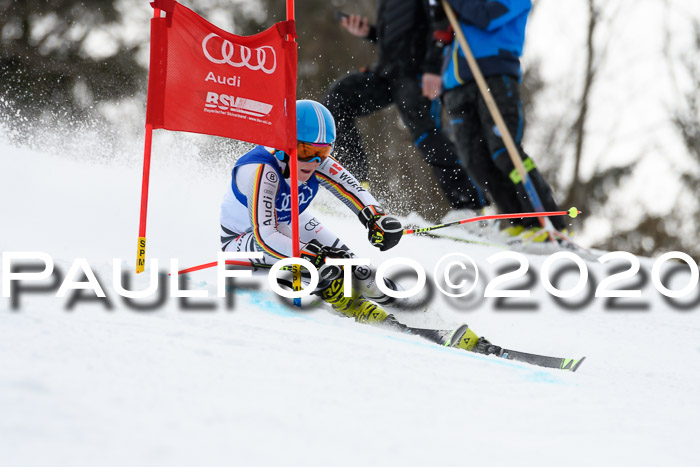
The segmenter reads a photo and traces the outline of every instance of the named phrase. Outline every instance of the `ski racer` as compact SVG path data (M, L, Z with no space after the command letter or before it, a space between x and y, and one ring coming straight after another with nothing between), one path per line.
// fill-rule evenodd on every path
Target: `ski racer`
M355 266L353 272L355 293L350 298L343 295L343 273L339 266L324 265L326 257L352 257L348 247L307 210L321 186L325 187L358 216L359 220L367 229L369 242L383 252L397 245L404 233L401 222L384 211L373 196L340 163L330 156L336 137L334 120L327 108L315 101L299 100L296 105L299 196L300 256L319 268L320 281L316 292L337 311L360 322L382 323L407 332L417 333L442 344L473 350L479 341L482 346L490 344L484 339L479 339L466 325L448 334L440 331L418 330L404 326L380 307L391 302L392 298L380 291L376 285L374 269ZM263 268L292 255L289 155L274 148L257 146L237 160L233 169L231 183L221 207L221 246L223 251L250 252L263 252L263 258L254 264ZM395 284L387 280L388 287L396 288Z
M387 215L376 200L343 166L330 156L336 136L334 118L321 103L301 99L297 104L297 140L299 194L301 257L308 260L318 268L324 265L325 257L348 257L352 254L344 243L307 210L321 185L329 190L356 214L367 230L370 243L384 251L396 246L403 235L402 225L396 218ZM232 172L231 189L227 191L221 209L221 239L223 251L258 251L264 254L258 265L269 266L280 259L292 256L289 154L273 148L258 146L237 160ZM363 286L362 294L382 305L392 300L376 288L373 272L369 274L356 273L356 277Z

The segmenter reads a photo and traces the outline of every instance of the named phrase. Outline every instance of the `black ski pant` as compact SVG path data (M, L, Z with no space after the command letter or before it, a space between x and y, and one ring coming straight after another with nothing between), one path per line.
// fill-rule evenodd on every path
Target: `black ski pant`
M368 180L368 166L367 157L356 123L356 118L369 115L393 104L397 105L401 118L410 131L415 145L420 151L426 163L430 165L441 188L451 206L456 209L467 208L478 210L485 205L484 197L478 188L470 180L457 155L453 144L437 126L436 120L431 113L431 101L423 96L418 77L410 78L406 77L387 79L368 72L355 72L333 83L322 101L334 116L337 128L334 156L361 181Z
M495 203L503 213L530 212L538 209L531 202L506 149L501 136L478 89L476 82L471 81L446 92L442 97L450 119L451 130L461 158L468 171L478 185ZM490 91L516 144L530 179L540 199L543 209L547 211L560 210L554 200L551 188L544 179L532 160L523 150L521 144L524 128L524 119L519 92L519 82L517 78L506 75L485 77ZM550 217L554 227L559 230L564 228L565 224L561 217ZM517 222L527 226L540 226L538 220L525 218Z

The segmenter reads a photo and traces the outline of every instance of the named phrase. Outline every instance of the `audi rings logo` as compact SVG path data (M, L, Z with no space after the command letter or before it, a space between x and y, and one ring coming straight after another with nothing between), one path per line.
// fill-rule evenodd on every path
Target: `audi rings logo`
M206 36L202 42L202 50L207 59L213 63L218 64L228 64L236 68L245 67L253 71L259 70L267 74L272 74L276 69L276 54L274 50L271 46L262 46L252 50L245 46L222 39L216 33L211 33ZM217 58L210 53L207 47L208 43L213 38L217 38L221 39L220 56L222 58Z

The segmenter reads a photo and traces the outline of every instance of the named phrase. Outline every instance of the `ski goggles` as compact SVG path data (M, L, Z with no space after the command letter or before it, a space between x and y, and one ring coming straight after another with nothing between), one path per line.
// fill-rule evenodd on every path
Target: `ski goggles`
M322 163L330 154L333 148L333 144L298 142L297 147L297 157L298 161L308 163L315 162Z

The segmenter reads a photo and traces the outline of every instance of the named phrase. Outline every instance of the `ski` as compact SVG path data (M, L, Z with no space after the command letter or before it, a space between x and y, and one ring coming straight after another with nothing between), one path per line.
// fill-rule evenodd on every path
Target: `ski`
M522 352L503 348L493 344L484 338L480 338L469 329L467 325L461 325L451 337L450 341L444 345L460 348L477 353L485 355L493 355L497 357L526 363L547 368L551 368L572 371L576 371L585 358L577 359L570 359L546 356Z
M413 328L403 325L401 330L409 334L418 335L437 344L461 349L484 355L491 355L501 358L526 363L537 366L575 372L586 358L575 359L552 357L501 348L484 340L480 342L479 337L471 331L466 323L455 330L440 330Z
M399 322L393 314L389 314L379 306L361 296L351 297L346 297L342 294L343 286L343 280L342 276L332 281L330 285L322 290L319 294L323 301L335 311L343 315L355 318L356 322L374 324L380 326L384 326L403 333L419 336L438 345L457 348L483 355L491 355L509 360L517 361L547 368L559 369L573 372L577 370L586 357L575 359L552 357L506 349L491 343L486 339L475 334L466 323L453 330L446 330L419 328L411 327ZM291 281L278 278L280 285L291 288Z
M565 370L574 372L578 369L585 359L586 357L576 359L553 357L527 353L508 349L503 349L495 355L501 358L527 363L538 366L557 369Z
M463 325L459 328L455 330L440 330L419 328L415 328L403 325L399 323L390 323L392 327L399 328L399 330L408 334L417 335L439 345L450 346L453 336L461 336L466 331L467 325ZM391 319L395 319L391 314Z

